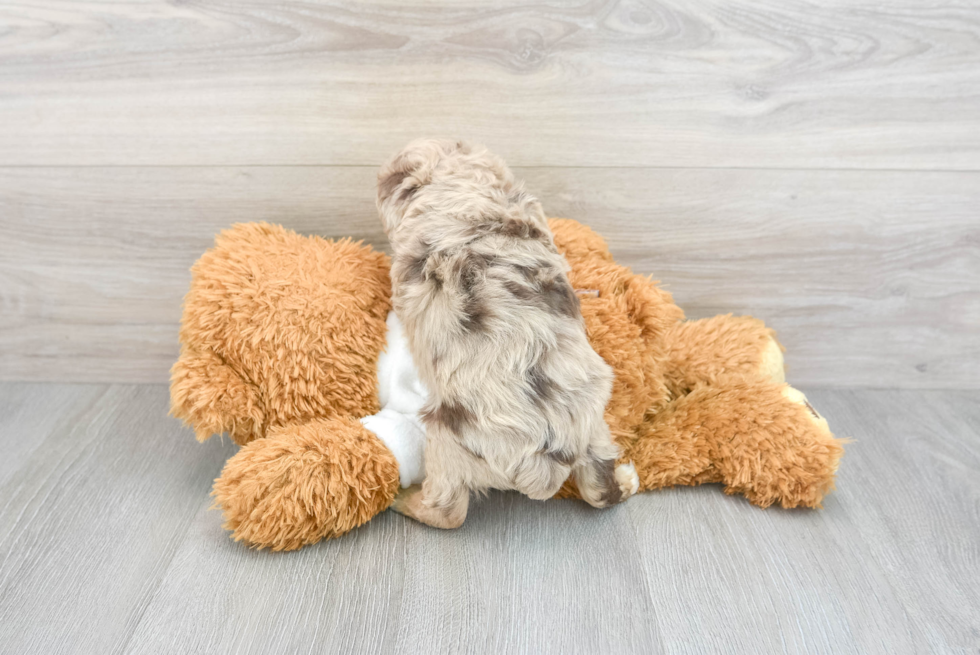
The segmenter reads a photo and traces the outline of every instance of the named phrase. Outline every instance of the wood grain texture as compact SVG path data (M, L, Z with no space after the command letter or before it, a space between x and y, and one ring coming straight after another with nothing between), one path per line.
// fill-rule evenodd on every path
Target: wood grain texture
M663 653L655 620L656 613L639 562L638 547L625 512L598 513L567 502L535 503L514 495L497 494L475 507L463 528L455 532L433 532L389 511L347 537L288 554L249 551L227 539L213 513L201 511L128 646L130 653L209 652L290 654L300 652L357 653L484 653L607 652Z
M980 387L980 174L879 171L748 171L742 170L517 168L550 214L569 216L590 224L607 238L618 261L659 279L692 318L730 312L758 316L777 329L786 348L791 381L801 385L909 387ZM272 220L305 233L352 237L387 247L373 204L375 167L114 168L0 168L0 379L162 382L177 354L177 324L192 262L213 242L214 233L238 221Z
M980 149L980 5L974 0L902 0L888 3L842 0L814 3L802 0L732 1L557 0L529 5L512 0L433 3L312 1L98 2L91 0L0 2L0 165L102 164L243 165L309 164L375 165L407 140L421 134L446 133L485 141L516 166L849 167L979 170Z
M8 478L24 466L34 452L42 446L46 437L75 423L104 393L104 385L72 385L68 384L34 385L21 385L5 384L0 387L0 428L3 439L1 443L3 456L0 460L0 485L4 484Z
M809 390L809 398L840 435L854 437L839 471L838 488L821 511L758 509L711 486L645 493L612 510L596 511L572 501L535 502L513 494L494 493L474 506L463 529L437 532L389 512L340 539L282 555L250 550L229 541L219 513L207 510L209 480L234 448L214 442L198 445L190 432L166 417L165 386L0 385L0 449L6 452L23 441L40 444L0 478L0 649L17 654L77 652L134 653L640 652L647 653L961 653L980 649L980 591L974 581L980 562L980 399L977 391Z
M4 452L23 448L22 443L34 444L31 452L18 455L15 469L0 480L0 651L12 653L119 652L134 631L198 508L207 507L210 483L231 451L216 442L200 448L187 448L186 431L167 415L168 400L166 387L109 386L2 385L0 395L11 411L0 415L0 446Z
M701 502L704 489L681 489L660 497L653 513L647 497L628 506L640 542L667 546L643 552L647 576L661 613L664 639L671 644L698 644L697 652L958 653L980 649L980 597L974 572L980 564L980 399L976 392L832 390L809 391L807 395L839 436L853 437L842 462L836 491L829 496L822 511L759 511L743 502ZM675 652L692 652L679 646Z

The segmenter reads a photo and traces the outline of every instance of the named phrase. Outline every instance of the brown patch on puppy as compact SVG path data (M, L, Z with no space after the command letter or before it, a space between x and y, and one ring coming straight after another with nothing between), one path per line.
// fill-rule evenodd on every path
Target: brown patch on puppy
M427 265L432 255L431 246L427 241L419 240L415 249L394 256L397 266L393 266L393 270L397 272L397 281L403 284L421 283L429 280L435 283L438 288L442 286L437 272ZM426 271L427 267L431 270ZM422 254L414 254L420 252Z
M457 401L445 401L437 407L424 410L421 415L422 420L427 423L434 422L440 423L450 430L452 433L457 435L468 426L475 421L475 415L466 407Z
M598 484L603 490L600 498L600 502L607 506L619 503L622 499L622 491L618 482L615 476L615 470L616 464L615 460L604 460L597 463L596 469L598 473Z
M428 256L421 256L403 255L399 257L402 265L401 270L401 278L402 282L418 282L424 280L424 270Z
M536 293L530 288L513 281L508 280L503 283L506 290L515 297L521 300L529 300L535 297Z
M484 329L486 320L490 317L490 311L482 295L477 292L477 287L484 278L486 269L491 265L492 257L469 250L453 262L450 274L452 279L458 282L459 289L464 296L462 310L460 316L460 325L468 332L480 331Z
M564 466L571 466L575 459L575 455L571 450L560 449L555 451L546 451L545 454L555 461L555 462Z
M417 184L405 189L400 193L399 198L399 202L406 202L412 199L419 190L421 186Z
M485 327L486 321L491 315L489 310L482 300L474 295L470 295L465 301L460 322L461 326L468 332L482 331Z
M535 281L537 277L537 273L540 268L533 267L529 266L519 265L514 265L514 269L522 275L526 281L531 282Z
M387 176L379 180L378 185L378 196L382 199L387 199L391 197L395 191L402 183L409 173L404 170L395 170Z
M528 371L527 376L531 389L535 396L535 400L540 403L545 404L553 399L555 392L559 390L558 385L544 373L539 364L535 365Z
M580 316L580 302L577 296L568 283L563 277L555 277L542 283L542 296L549 310L557 314L573 318Z
M570 449L554 446L557 441L553 428L549 425L546 432L545 442L542 449L542 453L550 458L557 463L565 466L569 466L575 461L575 453Z
M547 236L536 226L526 221L510 219L495 227L497 232L502 235L515 238L540 240Z
M465 293L471 293L480 277L490 265L490 257L482 254L476 253L471 251L458 259L453 264L452 271L453 277L459 280L461 288Z

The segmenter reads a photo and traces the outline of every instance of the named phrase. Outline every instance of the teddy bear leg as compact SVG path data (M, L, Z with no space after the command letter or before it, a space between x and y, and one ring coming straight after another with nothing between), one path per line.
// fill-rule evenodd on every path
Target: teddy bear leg
M317 420L273 429L266 438L252 441L229 459L214 486L213 494L225 517L225 525L235 539L256 547L277 550L293 550L326 538L339 536L366 522L390 505L399 486L399 468L394 456L375 435L352 417Z
M700 427L702 404L697 394L674 399L655 413L649 413L637 431L637 438L628 445L625 455L634 462L639 478L639 490L644 491L679 485L694 485L702 483L719 481L718 473L712 465L708 440Z
M802 392L787 384L747 384L744 389L732 389L731 395L740 408L736 413L742 417L738 424L747 428L732 432L733 441L727 444L715 434L715 463L726 485L726 493L742 493L753 503L765 507L776 502L784 508L803 507L820 507L824 496L834 488L834 479L843 451L843 441L834 438L825 419L818 414ZM741 447L734 445L741 440Z
M630 454L640 473L641 488L647 489L678 484L723 483L727 494L744 494L752 503L764 507L777 503L784 507L818 507L826 493L833 489L834 477L843 450L841 441L834 438L825 422L812 408L801 393L787 385L738 379L720 380L714 385L699 385L689 394L673 401L643 426Z
M737 317L730 314L692 321L680 322L673 326L667 336L668 344L667 383L674 397L682 395L701 383L712 383L719 378L737 374L759 377L778 383L785 383L783 349L776 339L775 333L760 320L750 317Z
M193 427L198 440L203 442L213 435L227 433L236 444L243 445L264 435L265 417L260 397L255 387L244 380L215 354L211 352L201 352L185 347L171 370L171 414Z

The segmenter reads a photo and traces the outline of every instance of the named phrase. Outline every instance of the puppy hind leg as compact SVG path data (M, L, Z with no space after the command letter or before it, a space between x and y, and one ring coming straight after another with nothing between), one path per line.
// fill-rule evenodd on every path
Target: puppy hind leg
M425 454L426 464L426 477L422 484L403 489L395 498L392 507L396 511L427 525L443 529L452 529L461 526L465 520L468 511L469 489L462 476L459 448L451 431L436 420L426 425L427 437Z
M557 459L549 453L537 453L524 458L517 467L514 477L514 486L520 492L535 500L546 500L556 495L572 470L567 464Z
M593 438L588 449L586 456L577 462L573 470L577 486L583 499L594 507L603 508L619 503L636 493L640 484L633 462L616 465L616 459L620 451L612 441L607 430L603 430Z
M451 487L441 484L429 477L420 485L414 485L399 492L392 505L392 509L429 526L442 529L456 529L464 523L468 510L469 492L467 488L460 486Z

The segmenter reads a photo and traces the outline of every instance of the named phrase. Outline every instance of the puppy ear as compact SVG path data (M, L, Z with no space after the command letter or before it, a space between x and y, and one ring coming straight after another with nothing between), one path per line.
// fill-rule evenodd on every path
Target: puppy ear
M420 183L416 176L418 164L402 153L383 166L378 176L377 189L377 206L386 231L391 230L405 213L406 207L420 187Z
M379 207L390 200L400 189L405 180L411 172L411 164L403 154L399 154L384 165L378 173L377 186L377 202Z
M377 205L387 232L394 228L419 190L431 182L433 173L439 163L448 157L471 154L474 150L472 146L463 141L423 138L411 142L383 166L378 174Z
M428 183L434 168L440 160L458 151L463 154L468 154L473 148L463 141L452 141L444 139L421 138L411 142L395 155L381 168L378 178L378 207L390 202L401 204L408 202L420 186Z
M379 207L388 201L399 189L410 172L404 157L399 156L387 164L379 171L377 183L377 200Z

